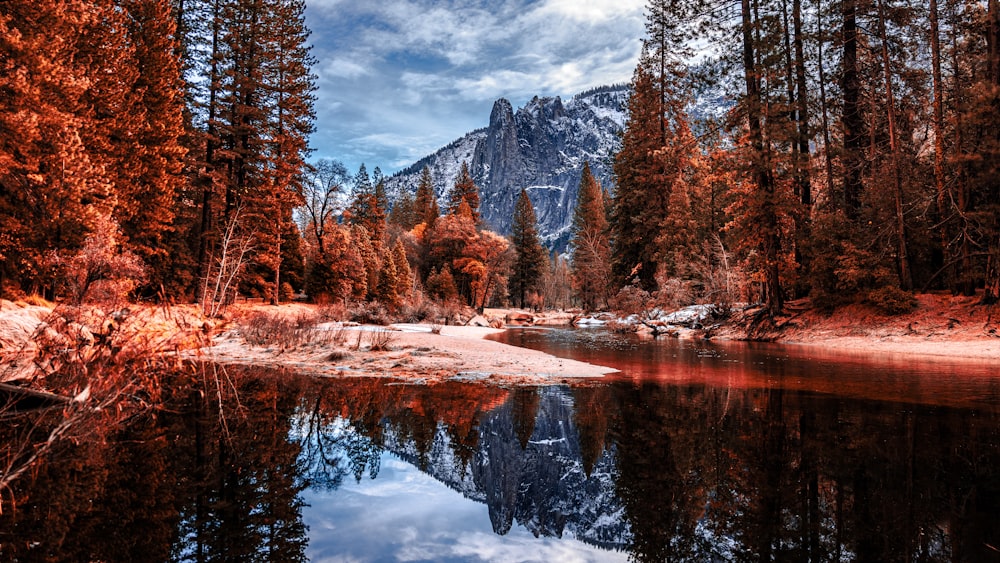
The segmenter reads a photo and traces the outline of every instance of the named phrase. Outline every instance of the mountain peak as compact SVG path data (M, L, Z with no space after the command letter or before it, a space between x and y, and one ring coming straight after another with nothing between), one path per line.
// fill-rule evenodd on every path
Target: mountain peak
M508 99L500 98L493 105L488 128L470 133L420 161L431 167L437 194L443 194L452 183L463 160L469 163L471 172L480 189L482 217L493 229L503 234L509 233L515 203L522 187L527 190L538 217L540 234L549 247L562 251L568 241L583 164L588 161L595 177L606 187L614 185L610 163L619 146L619 134L626 120L627 85L599 87L577 95L565 104L560 97L535 97L515 112ZM420 168L413 166L390 178L387 187L395 191L408 190L414 192L419 181Z

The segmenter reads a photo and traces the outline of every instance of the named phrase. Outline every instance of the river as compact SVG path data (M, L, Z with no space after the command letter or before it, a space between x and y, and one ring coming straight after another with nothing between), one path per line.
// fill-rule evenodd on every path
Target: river
M1000 377L996 363L922 360L900 356L824 353L814 348L669 340L644 341L599 330L509 330L497 339L617 368L620 374L578 385L507 388L457 381L427 386L373 378L318 380L281 373L234 373L239 393L215 402L196 386L177 388L175 405L139 419L107 440L70 442L5 495L0 522L0 560L59 561L727 561L736 560L979 561L1000 559Z

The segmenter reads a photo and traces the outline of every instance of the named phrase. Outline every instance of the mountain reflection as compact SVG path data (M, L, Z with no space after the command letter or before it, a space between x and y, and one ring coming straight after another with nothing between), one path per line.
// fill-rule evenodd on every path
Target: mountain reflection
M316 380L284 374L246 374L238 377L240 393L222 404L202 399L195 382L177 386L177 408L137 421L110 439L69 445L10 493L17 507L0 515L0 559L21 561L136 560L218 561L305 561L310 536L303 519L305 489L335 492L347 483L379 479L380 461L387 453L406 461L472 501L486 504L493 532L504 536L517 524L538 537L571 537L604 549L619 550L640 561L773 560L898 560L961 561L995 559L1000 541L1000 421L997 408L927 405L849 398L775 386L732 388L690 383L671 385L646 381L622 381L586 387L500 388L460 382L408 386L381 379Z

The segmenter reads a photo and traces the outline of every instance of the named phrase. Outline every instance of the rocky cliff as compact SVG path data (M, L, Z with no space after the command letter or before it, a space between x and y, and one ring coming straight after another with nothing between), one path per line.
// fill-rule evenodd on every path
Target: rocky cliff
M508 100L500 99L494 103L488 127L474 131L391 177L387 186L389 193L415 192L423 167L430 167L437 195L442 198L454 182L462 162L467 162L480 191L482 217L493 229L503 234L509 233L514 206L521 188L527 190L538 217L540 234L550 247L563 249L568 238L583 165L589 161L593 174L610 190L613 180L610 160L620 144L620 135L626 119L627 85L600 87L578 95L566 102L558 97L534 98L516 112Z
M486 415L478 428L478 445L468 464L457 456L450 437L443 427L439 427L429 451L421 456L411 441L390 439L388 447L394 453L470 499L487 504L494 532L505 535L516 522L535 535L561 537L567 534L586 542L607 549L625 549L631 540L631 532L615 487L616 460L614 450L604 450L588 474L582 460L579 431L573 423L573 398L566 388L550 387L538 389L536 414L525 436L519 436L515 403L511 400Z

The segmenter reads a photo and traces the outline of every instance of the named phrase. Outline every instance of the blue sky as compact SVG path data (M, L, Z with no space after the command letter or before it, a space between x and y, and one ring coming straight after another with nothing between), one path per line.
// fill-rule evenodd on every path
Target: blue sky
M343 161L351 173L364 161L370 171L377 165L387 174L406 166L475 128L486 126L494 100L506 96L517 109L535 95L568 97L594 86L629 81L638 56L643 29L645 0L331 0L307 0L307 23L312 31L313 55L318 59L317 132L312 136L313 158L333 158Z

